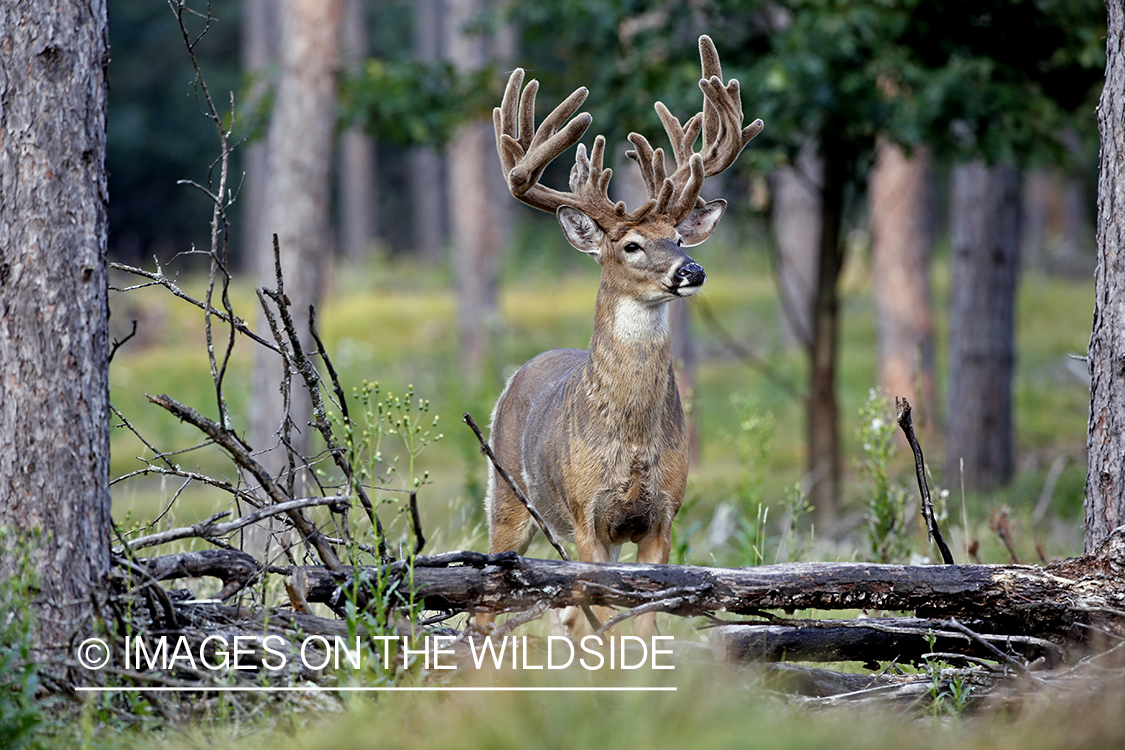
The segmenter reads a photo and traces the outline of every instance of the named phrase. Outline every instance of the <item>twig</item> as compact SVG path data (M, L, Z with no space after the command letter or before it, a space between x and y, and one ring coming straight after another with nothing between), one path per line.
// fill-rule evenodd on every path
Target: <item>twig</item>
M347 459L344 450L338 443L328 422L326 409L320 394L321 379L318 372L306 354L289 311L289 302L284 293L278 236L273 234L273 246L277 284L277 290L263 289L259 290L273 300L277 307L292 353L291 362L304 381L311 402L313 417L313 425L319 431L334 462L343 473L375 528L384 561L390 560L386 548L384 529L371 501ZM311 321L315 313L310 314Z
M409 497L409 504L411 519L415 537L414 556L418 555L424 547L426 540L422 530L417 501L417 494L416 490L411 490Z
M175 416L201 430L210 437L231 456L238 465L253 475L274 504L285 503L293 498L286 495L275 479L251 454L250 449L237 435L167 395L152 396L145 394L151 402L164 408ZM286 514L304 539L314 547L323 563L332 571L342 571L343 566L333 548L327 542L323 534L297 509L290 509Z
M230 510L218 513L192 526L175 528L138 538L123 544L133 551L182 539L198 537L203 538L223 536L268 517L284 513L296 509L319 506L344 504L350 499L346 496L324 496L322 497L300 498L277 504L263 507L234 521L218 524L214 523L219 519L230 515ZM120 554L125 550L117 549L114 554Z
M690 596L680 596L657 600L648 602L629 609L611 618L595 631L594 635L600 636L616 625L624 621L646 613L658 611L663 612L673 611L686 604L694 603L699 597L688 595Z
M945 624L964 634L993 654L1002 662L1009 666L1023 677L1037 683L1043 682L1032 674L1026 665L1000 650L980 635L963 625L954 618L950 618Z
M954 565L954 560L937 524L925 476L925 467L921 447L916 437L912 423L910 405L907 399L896 397L897 422L905 434L913 452L915 460L918 483L921 496L921 512L926 524L929 538L937 544L945 564Z
M482 451L488 456L496 470L513 491L519 500L529 512L538 527L563 560L572 561L566 551L555 538L541 514L533 506L509 474L500 463L470 414L466 412L462 418L472 430L480 443Z
M123 292L154 285L162 286L175 296L218 318L224 322L232 323L235 330L263 346L276 352L277 348L275 344L266 340L249 329L241 319L230 315L212 307L188 294L164 274L158 262L156 273L112 261L109 265L112 269L149 279L153 283L121 288L116 287L112 290Z
M114 339L110 352L106 361L111 363L119 348L136 335L137 329L137 320L133 319L130 333L120 340Z

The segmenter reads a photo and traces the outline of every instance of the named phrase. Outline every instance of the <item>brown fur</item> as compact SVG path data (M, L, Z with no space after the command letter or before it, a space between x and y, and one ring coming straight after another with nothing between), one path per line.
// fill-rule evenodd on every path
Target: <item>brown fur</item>
M683 501L688 469L688 445L683 413L673 371L667 304L678 296L687 296L699 287L674 287L679 269L694 263L678 245L679 231L665 222L653 221L623 233L615 243L603 235L597 255L602 269L590 350L551 350L526 363L510 380L493 413L491 444L499 459L556 535L574 539L579 560L606 562L616 557L616 548L629 541L638 545L637 562L667 564L670 552L672 523ZM490 477L488 508L491 552L524 551L537 529L527 510L494 470ZM638 632L654 631L652 617L638 622ZM623 248L632 242L644 248L628 254Z

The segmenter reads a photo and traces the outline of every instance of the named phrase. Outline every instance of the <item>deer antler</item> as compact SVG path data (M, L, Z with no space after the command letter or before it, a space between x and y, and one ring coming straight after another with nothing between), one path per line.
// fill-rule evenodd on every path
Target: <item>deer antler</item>
M570 174L570 192L558 191L538 183L546 166L581 138L593 119L583 112L567 122L589 95L585 86L575 90L535 129L534 108L538 82L533 80L523 87L525 72L518 67L510 76L500 107L494 108L493 115L499 156L511 193L526 204L553 213L562 205L577 207L606 229L617 223L638 221L651 211L664 216L673 224L679 223L696 206L705 177L717 174L730 166L746 144L763 129L760 118L744 128L738 80L722 85L718 54L711 39L704 35L699 41L703 77L699 84L704 94L704 109L682 125L660 101L654 105L670 140L677 167L673 174L667 176L662 148L653 149L645 137L633 132L628 138L636 148L626 153L639 164L650 200L628 214L624 202L613 203L608 197L608 186L613 170L603 167L605 139L599 134L588 157L585 146L579 143L575 163ZM693 146L701 131L703 135L702 152L694 153Z
M699 202L699 193L705 178L722 172L732 164L748 142L761 132L764 123L758 118L744 128L739 82L735 79L724 85L717 51L710 37L702 35L699 40L702 74L699 85L704 94L704 108L682 125L663 103L656 102L655 107L670 141L677 169L670 177L666 175L663 150L654 150L644 136L632 132L629 137L636 149L626 152L640 167L650 199L655 200L655 211L667 215L672 224L679 223ZM692 148L701 130L703 135L702 151L696 154Z

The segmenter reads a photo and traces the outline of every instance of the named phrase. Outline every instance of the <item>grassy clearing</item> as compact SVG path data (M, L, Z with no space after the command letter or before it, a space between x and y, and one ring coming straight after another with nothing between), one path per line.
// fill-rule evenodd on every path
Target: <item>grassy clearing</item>
M507 270L495 332L496 354L491 373L481 384L466 383L457 365L457 315L447 273L383 259L366 269L338 269L321 313L321 330L346 389L377 380L384 390L402 395L411 384L417 396L430 399L444 437L419 459L434 481L421 494L423 519L435 550L454 546L485 547L480 501L487 469L460 417L467 410L484 423L507 375L538 351L555 347L587 345L598 276L595 265L569 256L544 264L530 258ZM772 509L772 524L782 524L783 497L803 475L803 407L776 379L802 387L805 368L801 352L782 346L773 284L761 253L738 252L717 242L704 248L710 276L701 300L730 335L769 365L773 377L731 355L698 313L693 316L692 334L700 356L690 410L697 423L700 457L689 482L689 501L678 522L679 543L688 562L741 564L737 551L709 548L707 533L721 504L733 504L745 518L758 512L739 500L749 472L763 476L758 502ZM938 485L951 489L949 522L952 538L979 539L984 561L1008 559L986 526L989 516L1008 506L1023 559L1035 560L1037 543L1051 556L1079 552L1087 393L1081 366L1066 355L1083 353L1089 329L1091 282L1026 274L1021 287L1015 399L1020 471L1012 486L985 496L961 497L955 478L935 477ZM137 318L139 336L118 352L111 369L113 402L149 441L163 449L182 450L199 443L201 437L146 401L144 393L168 393L209 415L216 412L206 360L201 313L157 288L112 296L113 323L121 333ZM845 279L839 389L846 468L852 469L860 454L855 438L859 410L874 380L874 322L867 274L861 257L850 267ZM127 525L155 518L168 504L179 484L132 480L114 488L114 518ZM226 383L226 396L238 424L246 425L253 346L239 339ZM217 511L228 499L191 486L161 524L190 522ZM124 428L116 428L111 448L114 477L137 469L146 448ZM767 450L750 467L740 453L747 418L768 418L774 426ZM939 387L942 391L948 273L939 260L934 273L939 355ZM184 466L232 477L232 467L213 449L183 455ZM1053 461L1063 464L1044 523L1030 523ZM864 488L852 474L846 485L845 508L858 526ZM253 322L256 308L250 288L236 283L233 294L236 312ZM912 465L904 445L892 468L896 479L913 487ZM941 465L940 430L922 434L927 457L934 468ZM852 557L856 545L845 538L842 545L818 545L818 555ZM203 278L187 278L180 283L192 293L202 294ZM819 532L805 526L800 532L814 541Z

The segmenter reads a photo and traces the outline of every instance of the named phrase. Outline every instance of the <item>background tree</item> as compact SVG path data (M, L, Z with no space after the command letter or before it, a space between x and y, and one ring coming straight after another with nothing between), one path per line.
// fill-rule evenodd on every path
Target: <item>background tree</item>
M1016 167L975 162L955 166L952 175L950 229L953 258L950 310L949 405L946 444L946 482L974 489L990 488L1007 482L1013 474L1014 434L1011 385L1015 367L1015 301L1019 269L1021 174Z
M871 260L872 289L876 306L878 382L885 395L906 397L922 417L918 426L934 424L937 411L931 293L929 275L931 248L933 239L930 180L932 161L928 147L916 147L910 155L900 147L880 138L876 147L876 156L869 180L869 207L872 249Z
M479 381L490 358L493 333L497 326L497 296L499 256L506 237L506 218L511 201L498 167L493 126L489 117L468 121L458 129L446 150L450 228L459 310L461 357L464 373L471 384ZM482 34L479 27L475 28L488 4L485 0L446 0L446 53L455 70L465 76L484 69L491 60L504 57L504 33Z
M331 166L337 120L336 96L343 0L285 0L281 6L281 69L267 136L266 203L260 233L253 247L258 286L276 287L272 235L278 236L288 298L297 329L307 336L309 306L319 303L325 272L332 263L331 200ZM285 372L281 358L263 349L257 356L253 381L250 439L254 446L278 446L282 435L291 436L299 453L307 438L310 404L297 397L287 411L279 385ZM284 447L275 447L261 460L279 477L287 461ZM286 431L283 423L289 413L292 417L292 432Z
M1085 508L1085 549L1091 552L1116 528L1125 523L1125 369L1125 257L1125 40L1125 1L1109 0L1106 79L1098 109L1098 117L1102 143L1098 196L1097 255L1093 325L1087 356L1091 382L1091 394L1087 449L1088 457Z
M109 424L106 121L108 48L106 2L62 0L56 3L4 4L0 8L0 93L4 102L0 141L0 485L0 524L24 539L38 575L38 590L31 603L38 620L38 644L51 659L87 626L91 597L101 591L110 566ZM15 564L8 546L0 556L0 576L9 577ZM31 544L32 531L41 530L44 535Z

